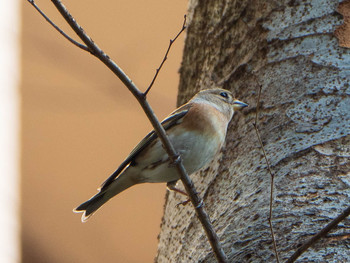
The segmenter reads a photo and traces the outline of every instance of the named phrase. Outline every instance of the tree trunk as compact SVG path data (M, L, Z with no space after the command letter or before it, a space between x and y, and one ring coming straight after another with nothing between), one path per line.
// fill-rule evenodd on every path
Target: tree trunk
M270 185L271 179L253 126L259 85L262 85L261 104L258 121L261 136L275 178L272 221L280 259L284 261L300 246L344 210L350 203L350 88L347 80L350 75L350 51L340 46L334 35L335 28L343 23L343 18L337 11L338 1L325 0L291 1L244 0L236 1L207 1L191 0L189 6L189 24L184 52L179 91L179 105L199 90L219 85L234 92L237 98L250 104L250 108L236 114L229 127L225 147L208 168L192 176L198 191L204 199L206 208L216 229L230 262L276 262L268 220L269 215ZM171 192L167 197L162 223L156 262L215 262L209 243L191 205L176 207L182 197ZM311 248L299 258L299 262L347 262L350 258L349 239L344 238L350 231L350 220L346 219L334 231Z

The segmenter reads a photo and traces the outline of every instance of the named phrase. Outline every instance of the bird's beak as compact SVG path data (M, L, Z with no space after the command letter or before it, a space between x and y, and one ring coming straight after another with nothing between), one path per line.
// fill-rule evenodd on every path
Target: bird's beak
M248 107L248 104L245 103L238 100L234 100L233 105L233 107L235 111L238 110L239 110L245 107Z

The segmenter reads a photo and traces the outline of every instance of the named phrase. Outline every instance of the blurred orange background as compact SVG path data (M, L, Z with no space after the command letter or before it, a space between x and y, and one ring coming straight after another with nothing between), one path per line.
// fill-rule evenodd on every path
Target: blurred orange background
M133 148L150 130L151 126L137 102L110 70L90 54L72 45L50 26L27 1L22 1L22 42L21 51L22 75L20 87L22 103L21 115L21 204L22 262L124 262L152 262L156 253L159 228L162 215L166 188L165 184L146 184L136 186L120 194L101 209L86 223L81 223L79 214L73 214L72 209L95 194L97 188L118 166ZM188 1L117 1L65 0L64 4L79 23L92 38L129 76L142 91L146 89L162 59L169 44L169 39L174 37L181 28ZM158 117L162 119L175 108L180 66L184 39L184 33L172 47L170 54L149 96L149 100ZM66 24L50 1L35 1L51 19L71 36L78 39Z

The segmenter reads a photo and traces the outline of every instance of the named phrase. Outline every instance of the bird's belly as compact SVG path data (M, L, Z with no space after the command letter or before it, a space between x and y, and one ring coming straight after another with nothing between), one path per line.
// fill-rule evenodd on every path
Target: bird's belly
M176 151L181 155L182 161L187 172L190 175L202 168L211 161L222 146L225 136L218 136L210 138L204 135L195 134L194 132L182 132L176 136L176 140L170 135L170 139ZM158 161L144 168L142 172L143 182L167 182L180 179L177 171L175 167L169 163L168 157L159 140L154 147L158 149L159 156Z
M188 174L192 174L202 168L210 162L215 156L221 148L224 141L224 136L220 136L208 138L207 136L203 135L197 135L195 140L186 140L186 134L184 134L184 138L183 142L174 143L174 146L181 156L185 167ZM188 136L191 137L191 135Z

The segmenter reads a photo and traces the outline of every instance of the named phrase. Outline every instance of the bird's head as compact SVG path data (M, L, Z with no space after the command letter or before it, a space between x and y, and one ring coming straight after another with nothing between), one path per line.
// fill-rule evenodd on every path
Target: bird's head
M230 119L231 119L235 111L239 111L243 108L248 107L248 104L245 103L234 98L233 94L229 91L224 89L218 88L214 88L216 89L209 89L198 92L192 100L195 102L196 101L201 101L201 103L207 103L213 106L226 115Z

